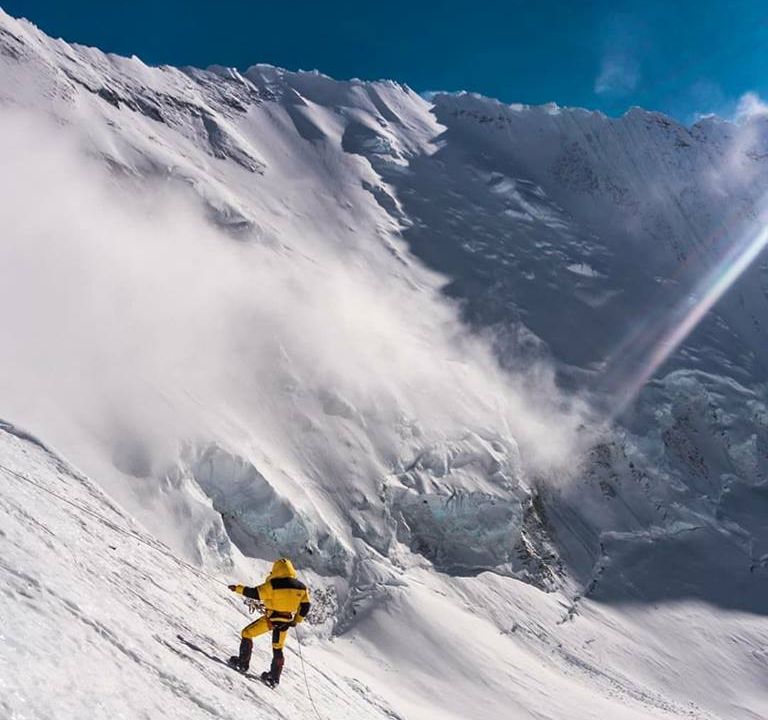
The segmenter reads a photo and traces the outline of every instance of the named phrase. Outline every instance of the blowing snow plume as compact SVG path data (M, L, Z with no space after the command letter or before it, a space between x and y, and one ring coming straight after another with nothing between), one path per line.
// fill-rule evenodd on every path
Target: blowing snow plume
M519 523L526 482L535 475L554 474L574 454L578 413L566 407L546 369L517 379L501 371L487 346L463 330L452 307L438 298L438 278L417 267L404 268L361 221L356 245L340 244L332 207L324 217L263 216L281 242L263 243L234 240L208 221L198 196L167 181L118 178L87 154L87 140L21 114L4 112L0 137L6 171L3 191L0 299L6 312L0 379L2 416L42 434L119 495L164 540L198 558L217 545L218 520L199 499L201 487L241 548L256 556L289 547L323 571L345 568L358 536L386 554L399 530L381 506L396 506L419 527L429 527L429 538L405 538L448 566L508 562L508 555L488 555L496 537L490 534L473 551L445 559L445 545L461 546L440 523L447 498L462 494L468 499L457 518L482 516L489 498L505 497L515 506L501 520L504 528ZM264 186L279 199L281 188Z

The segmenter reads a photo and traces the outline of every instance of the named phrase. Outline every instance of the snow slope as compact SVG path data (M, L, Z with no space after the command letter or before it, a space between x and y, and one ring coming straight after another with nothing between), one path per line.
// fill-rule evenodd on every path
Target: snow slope
M619 610L585 602L576 621L568 621L564 598L493 574L458 581L421 567L402 574L390 597L352 631L330 643L316 643L302 627L302 661L295 636L290 640L283 685L274 692L220 664L237 646L237 629L251 618L222 582L186 563L142 529L90 481L29 436L6 424L0 434L2 453L2 558L0 707L7 718L187 717L315 717L352 718L484 717L500 713L522 718L589 718L762 717L767 706L756 690L764 685L768 621L737 612L719 612L699 603L672 604L654 612L642 607ZM257 643L253 666L268 665L268 643Z
M157 68L46 37L30 24L0 14L0 147L2 151L0 301L4 309L0 386L3 465L79 504L77 509L3 469L2 567L12 583L3 597L2 662L24 671L3 675L5 708L18 717L89 717L94 682L105 714L152 718L174 699L186 717L248 712L311 713L294 655L278 698L247 685L204 655L228 653L242 621L224 584L260 574L277 553L293 556L321 600L306 638L310 683L322 716L484 717L494 712L536 718L765 717L767 529L764 519L768 426L765 383L766 260L764 252L625 412L671 322L704 294L698 279L720 265L724 248L760 220L766 183L764 118L739 126L708 119L690 129L638 109L617 120L580 110L508 106L467 94L425 100L398 83L337 82L325 76L254 65L250 70ZM13 427L28 427L80 469L20 435ZM56 703L34 691L43 676L59 684ZM41 644L57 635L64 662Z
M259 683L241 677L222 663L238 644L238 628L251 619L223 584L183 562L145 532L86 478L76 472L41 445L9 427L3 430L3 514L2 689L0 704L4 718L65 717L227 717L247 713L256 717L286 717L312 714L311 701L305 694L301 666L293 645L286 674L286 692L272 692ZM305 667L317 701L336 716L369 718L393 717L387 708L362 695L356 682L339 675L330 676L309 659ZM268 649L257 647L254 662L268 666Z

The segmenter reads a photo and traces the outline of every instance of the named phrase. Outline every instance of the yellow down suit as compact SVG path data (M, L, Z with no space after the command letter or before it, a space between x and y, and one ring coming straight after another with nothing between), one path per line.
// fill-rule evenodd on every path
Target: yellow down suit
M253 587L239 585L229 586L233 591L258 601L264 606L265 614L242 629L240 653L230 660L241 670L247 670L252 652L252 638L272 631L273 660L270 671L261 675L263 679L273 685L278 685L284 662L283 651L289 628L303 622L310 609L310 599L307 587L297 579L295 569L290 559L282 558L274 563L271 572L263 584Z

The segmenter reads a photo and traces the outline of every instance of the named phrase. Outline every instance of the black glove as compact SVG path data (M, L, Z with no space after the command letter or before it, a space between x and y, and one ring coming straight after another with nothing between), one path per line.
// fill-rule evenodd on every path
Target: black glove
M228 587L229 590L235 592L237 588L237 586L233 584L228 585Z

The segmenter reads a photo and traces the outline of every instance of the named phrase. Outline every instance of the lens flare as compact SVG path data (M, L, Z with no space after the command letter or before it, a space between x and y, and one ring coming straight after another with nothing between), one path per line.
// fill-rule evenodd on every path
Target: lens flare
M609 416L614 418L622 414L634 400L644 386L693 331L705 316L755 260L768 246L768 212L763 212L747 232L742 233L740 238L731 244L721 259L704 276L685 297L670 308L644 320L614 354L609 362L604 387L608 388L611 394Z

